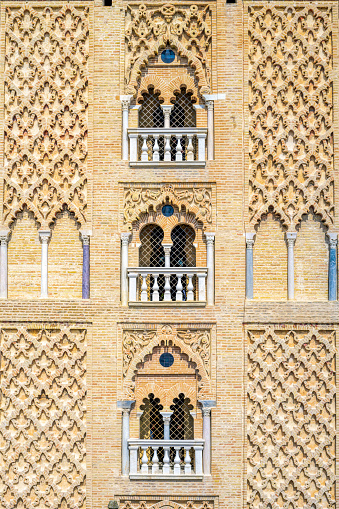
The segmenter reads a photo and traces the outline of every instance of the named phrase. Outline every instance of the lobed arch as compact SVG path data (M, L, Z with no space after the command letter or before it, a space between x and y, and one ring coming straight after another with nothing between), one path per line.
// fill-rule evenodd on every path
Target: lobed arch
M196 218L192 217L182 218L175 214L168 218L158 213L156 217L147 215L144 216L144 220L137 223L134 232L134 238L137 243L141 243L141 236L142 232L146 226L151 225L159 226L163 230L164 236L162 243L172 243L171 235L174 228L180 225L185 226L189 226L193 229L195 233L197 239L197 229L201 228L201 224L194 219Z
M186 344L175 334L171 334L171 339L165 341L156 334L149 343L141 350L135 354L129 365L124 378L123 385L124 399L135 399L135 376L138 371L137 365L141 362L146 362L145 357L153 352L156 347L163 346L165 342L169 341L170 346L176 346L184 353L188 356L189 361L194 362L196 365L197 375L202 379L198 381L198 391L201 386L204 393L204 399L213 399L210 380L202 359L198 353L193 351L190 346Z
M141 77L142 69L146 67L149 59L156 56L163 49L169 46L177 51L180 56L187 58L188 63L193 69L198 81L199 90L201 94L210 94L211 90L209 80L210 71L208 67L205 73L202 60L198 57L194 55L192 51L188 50L172 33L168 35L161 35L155 41L151 43L149 49L144 51L139 58L136 59L132 66L130 77L126 90L126 94L131 94L135 97L137 95L138 81Z
M159 95L160 102L162 102L166 105L173 103L176 99L176 94L180 92L181 88L186 88L186 92L192 94L192 98L194 102L198 102L198 90L193 77L186 74L178 76L169 81L156 75L148 74L142 78L138 90L136 102L139 103L143 100L143 94L148 93L150 88L154 88L154 92Z
M196 398L197 394L196 389L193 384L189 384L185 382L179 382L173 385L168 389L162 387L156 382L149 382L148 384L139 387L137 386L135 395L137 403L137 411L139 411L144 399L148 398L149 394L153 393L159 399L165 410L170 408L173 403L174 398L178 397L179 393L184 393L185 397L189 398L192 405L196 410Z

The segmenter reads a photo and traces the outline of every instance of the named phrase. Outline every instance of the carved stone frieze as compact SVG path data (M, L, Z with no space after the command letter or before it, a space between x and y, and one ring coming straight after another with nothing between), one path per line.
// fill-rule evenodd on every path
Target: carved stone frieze
M188 64L192 66L199 81L200 93L211 93L211 70L210 66L212 33L211 26L211 11L209 6L205 4L199 4L181 5L168 3L162 4L143 4L132 4L127 6L125 26L126 54L125 78L126 82L126 93L135 95L137 90L137 82L141 74L141 69L147 65L148 60L156 55L168 45L177 51L180 56L187 58Z
M132 223L140 219L140 214L147 211L151 208L155 210L163 205L167 201L173 205L177 206L180 210L183 206L188 211L194 214L197 219L202 222L205 227L212 223L212 187L200 185L189 185L185 187L172 184L166 184L159 186L150 186L126 187L124 190L124 222L132 230Z
M249 124L250 140L249 150L250 180L250 221L254 224L258 223L263 215L272 210L287 228L293 230L303 215L311 209L322 217L322 221L328 226L332 225L334 211L333 184L333 122L332 31L332 6L322 5L286 5L282 6L270 4L269 6L254 6L249 8L249 106L250 120Z
M208 496L201 497L197 496L176 496L174 495L170 497L152 496L142 495L144 496L118 496L115 497L118 502L121 509L218 509L218 497Z
M0 333L1 367L1 381L0 386L2 419L0 423L0 467L2 474L0 485L1 508L5 509L18 508L57 507L63 509L70 507L85 508L86 498L86 442L86 331L75 326L51 325L13 325L5 325Z
M137 370L137 365L156 347L160 345L170 346L171 345L178 346L182 352L186 354L190 360L196 363L199 374L199 378L198 387L201 394L210 393L211 389L210 379L211 345L211 329L202 326L182 327L178 325L171 324L157 326L156 329L142 329L125 328L122 332L122 368L123 384L125 393L124 397L134 399L135 383L134 376Z
M82 226L86 221L87 183L88 75L89 42L88 7L75 6L71 4L42 6L26 4L6 6L5 91L5 133L4 156L5 174L3 212L3 221L7 226L13 222L17 213L25 208L32 212L41 227L47 227L54 221L56 214L66 206Z
M248 444L247 474L248 488L248 507L253 509L259 507L287 507L291 509L303 507L335 507L335 354L335 330L311 326L283 328L271 326L262 326L258 328L249 328L247 332L248 346L247 434Z

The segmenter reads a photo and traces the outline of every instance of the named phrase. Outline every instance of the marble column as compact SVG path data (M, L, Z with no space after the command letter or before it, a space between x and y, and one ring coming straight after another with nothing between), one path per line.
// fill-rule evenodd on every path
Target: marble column
M87 231L81 231L80 233L83 246L83 256L82 279L82 299L90 299L90 240L91 232Z
M297 236L297 232L287 232L286 234L286 238L288 249L288 300L293 300L294 298L294 247Z
M170 115L173 108L173 105L161 105L164 115L164 128L170 128Z
M246 299L253 299L253 250L256 232L247 232L246 235Z
M10 230L6 229L0 231L0 299L8 299L8 245Z
M170 421L172 413L171 411L169 412L160 412L163 418L164 426L164 440L170 440Z
M121 302L123 306L128 306L128 278L127 274L128 262L128 247L130 239L131 232L122 232L121 235Z
M122 409L122 476L129 476L129 456L128 441L130 437L130 412L135 401L124 400L124 401L117 401L117 407Z
M132 95L121 95L120 98L122 106L122 159L125 161L129 160L128 159L128 136L129 116L129 109L130 101L132 97Z
M41 244L41 293L40 298L48 298L48 246L49 240L51 236L51 230L39 230L39 236Z
M202 407L203 423L203 437L204 441L203 460L203 471L204 475L210 475L211 467L211 408L216 407L216 402L212 400L198 400Z
M328 278L328 301L337 301L337 244L338 242L337 233L326 233L329 241L329 255Z
M207 126L208 130L207 137L207 156L208 160L213 160L214 158L214 101L212 100L205 100L205 102L207 109Z
M208 270L207 279L207 305L214 305L214 276L215 268L214 253L214 249L215 233L209 232L205 232L206 243L207 247L207 266Z

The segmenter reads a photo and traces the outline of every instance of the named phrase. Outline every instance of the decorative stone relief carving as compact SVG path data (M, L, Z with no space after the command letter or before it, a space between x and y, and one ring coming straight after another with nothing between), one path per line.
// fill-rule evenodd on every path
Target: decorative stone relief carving
M335 331L311 326L287 329L271 326L248 329L248 391L247 395L248 409L247 427L248 447L248 508L266 507L279 508L322 507L331 508L335 506L334 482L335 478Z
M191 496L192 497L176 496L170 497L172 498L143 495L145 496L117 496L116 498L119 503L120 509L218 509L218 497L211 497L207 496L203 497Z
M333 164L332 33L332 6L287 5L281 6L257 6L249 8L249 86L250 138L249 153L250 175L250 220L254 225L271 209L279 216L286 227L293 230L303 215L313 208L316 214L320 214L324 223L328 226L332 225L334 211L333 186Z
M160 207L167 201L173 205L175 205L180 209L184 206L187 211L191 212L206 226L212 223L212 187L190 185L186 187L169 184L156 187L126 187L124 191L124 221L128 226L132 230L132 223L140 219L140 214L148 211L151 207L155 210Z
M86 423L86 331L78 328L69 326L36 326L11 324L2 329L0 335L1 355L1 409L3 417L0 423L0 467L2 474L0 485L1 508L6 509L14 508L23 509L55 507L66 509L70 506L85 509L86 487L85 483L86 467L86 450L85 445Z
M211 26L211 13L210 8L207 4L187 5L165 4L157 5L144 3L136 5L132 4L127 6L125 27L126 49L126 65L125 69L126 93L136 95L137 82L141 74L141 69L147 65L148 60L167 46L174 48L180 56L187 58L188 64L192 66L199 81L200 93L211 93L211 81L210 56L212 35Z
M179 347L181 351L187 354L190 360L196 362L199 373L199 378L198 387L201 393L207 393L211 391L210 381L211 335L211 330L207 328L199 327L186 328L170 324L159 326L154 330L139 330L127 329L123 330L122 348L123 352L122 362L123 366L122 372L124 389L126 398L134 398L135 385L134 376L137 369L137 364L143 360L147 354L151 353L156 346L163 345L175 345Z
M81 225L86 222L87 186L86 170L87 164L88 66L89 48L88 7L75 7L72 3L61 6L41 6L26 4L6 6L5 89L5 139L4 154L5 170L3 220L6 225L12 223L17 213L25 208L31 211L42 228L47 227L53 222L57 213L66 205Z

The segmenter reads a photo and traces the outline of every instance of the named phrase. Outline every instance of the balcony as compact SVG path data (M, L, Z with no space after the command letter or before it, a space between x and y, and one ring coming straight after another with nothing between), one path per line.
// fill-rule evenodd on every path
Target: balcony
M129 466L130 464L129 478L134 480L139 479L160 480L165 478L175 480L202 480L203 476L203 460L204 440L156 440L128 439L129 457Z
M130 165L148 167L154 167L154 165L168 166L179 165L204 167L206 163L206 146L207 128L139 128L137 129L128 129L129 149L129 159Z
M166 268L162 267L140 267L136 268L127 268L127 272L129 288L129 305L141 303L145 304L149 303L151 304L164 302L168 305L169 303L192 304L198 306L202 306L206 305L206 281L208 270L206 267L201 268L191 267L170 267Z

